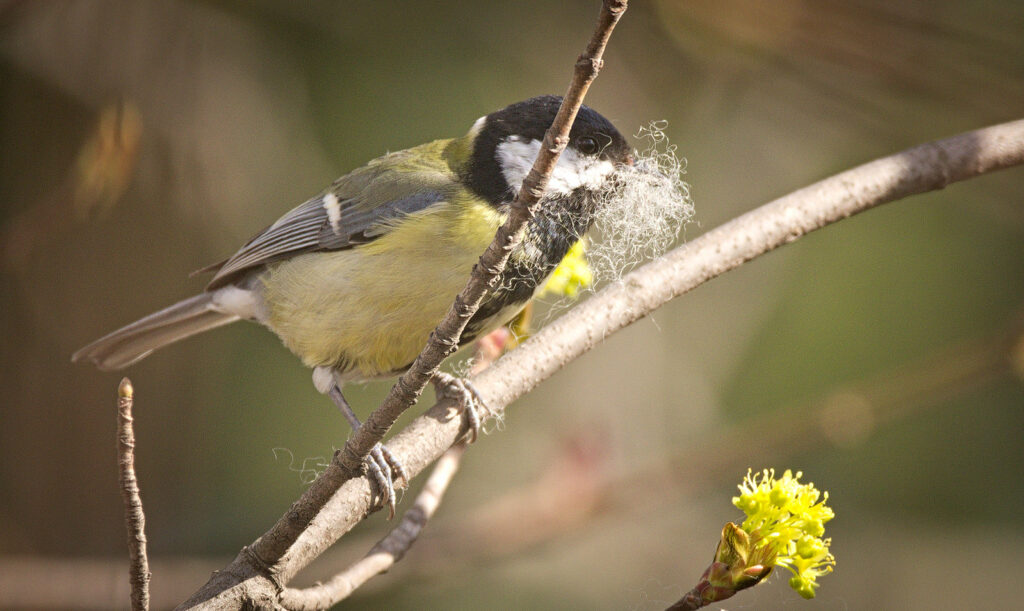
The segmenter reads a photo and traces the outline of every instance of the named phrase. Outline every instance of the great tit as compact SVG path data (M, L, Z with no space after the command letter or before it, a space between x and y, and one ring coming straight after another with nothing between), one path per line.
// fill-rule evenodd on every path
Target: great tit
M242 319L258 322L273 331L313 371L316 388L334 399L355 429L359 425L340 392L341 383L397 375L408 368L469 277L469 272L508 215L509 206L536 157L544 135L560 105L561 97L548 95L522 101L478 119L463 137L435 141L380 157L334 181L326 190L282 216L228 259L199 271L216 272L205 291L109 334L74 353L72 361L87 359L106 371L127 367L167 344ZM631 163L630 147L616 128L597 112L583 105L574 121L568 146L559 158L538 213L528 224L522 241L512 254L498 286L486 298L461 337L463 345L509 322L522 310L569 250L590 228L602 189L618 165ZM403 477L400 465L377 448L370 465L384 488L390 486L391 470ZM393 507L393 490L383 493Z

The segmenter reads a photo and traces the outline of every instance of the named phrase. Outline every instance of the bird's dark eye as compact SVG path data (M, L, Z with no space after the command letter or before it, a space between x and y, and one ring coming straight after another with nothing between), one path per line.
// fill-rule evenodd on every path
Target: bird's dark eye
M598 145L596 140L591 137L580 137L577 142L577 147L579 151L587 155L592 155L598 152Z

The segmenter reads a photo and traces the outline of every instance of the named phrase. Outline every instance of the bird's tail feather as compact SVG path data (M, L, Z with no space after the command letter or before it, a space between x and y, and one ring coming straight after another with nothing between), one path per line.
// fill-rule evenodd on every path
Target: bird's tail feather
M80 349L72 357L72 361L90 360L103 370L114 370L126 367L149 355L152 351L195 334L239 320L239 316L219 311L215 306L212 293L203 293L152 314L105 336Z

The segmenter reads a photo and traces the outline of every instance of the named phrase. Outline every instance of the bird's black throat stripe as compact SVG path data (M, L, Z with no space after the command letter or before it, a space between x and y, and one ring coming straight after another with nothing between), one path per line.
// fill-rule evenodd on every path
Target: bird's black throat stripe
M539 211L527 225L522 242L513 253L501 275L496 289L486 296L479 309L467 325L460 341L460 346L473 341L481 331L494 325L493 317L512 308L519 309L532 299L537 287L550 275L572 247L587 231L593 222L595 194L580 187L566 197L543 200Z

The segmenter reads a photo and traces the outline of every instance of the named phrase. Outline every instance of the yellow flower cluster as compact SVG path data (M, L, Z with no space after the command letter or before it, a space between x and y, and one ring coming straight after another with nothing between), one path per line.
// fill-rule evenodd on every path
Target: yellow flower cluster
M734 505L748 515L741 528L749 534L753 548L764 548L763 553L769 558L774 554L774 564L785 567L793 573L789 585L805 598L814 598L818 578L831 572L835 564L834 556L829 551L830 539L822 539L824 524L834 517L834 511L826 505L828 492L820 493L811 483L800 484L801 471L794 476L790 470L786 470L780 479L776 479L774 470L765 470L756 475L749 471L743 483L739 486L740 495L732 499Z
M593 272L585 256L585 241L581 240L575 243L553 272L541 290L540 295L552 294L574 298L578 295L580 289L589 287L593 281Z

